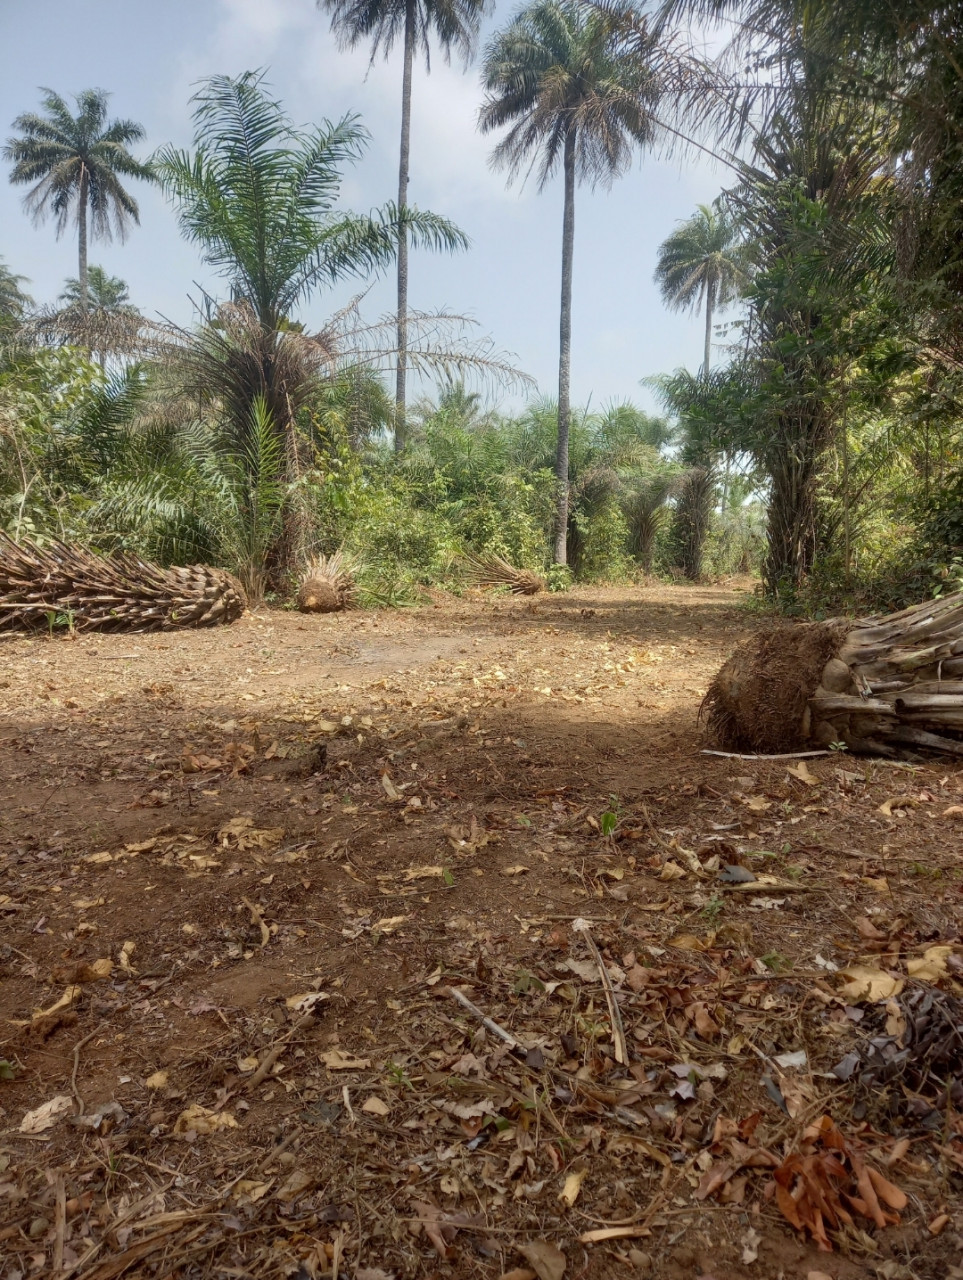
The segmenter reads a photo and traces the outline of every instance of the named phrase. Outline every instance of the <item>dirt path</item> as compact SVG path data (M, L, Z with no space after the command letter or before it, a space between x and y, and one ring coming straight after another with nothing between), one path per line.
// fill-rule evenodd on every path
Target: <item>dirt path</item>
M848 1052L896 1027L903 1006L864 1003L835 970L858 964L884 978L930 959L897 998L930 990L954 1015L961 883L959 769L819 758L803 769L701 756L696 714L708 681L753 622L738 588L581 589L535 602L479 597L407 611L312 618L264 609L221 632L0 641L0 1056L13 1064L0 1088L0 1254L14 1275L127 1276L498 1276L522 1265L550 1280L564 1251L567 1277L648 1274L673 1280L751 1276L945 1277L962 1258L956 1209L963 1149L957 1116L917 1076L887 1090L829 1074ZM776 1209L772 1168L802 1149L816 1169L824 1145L805 1128L830 1114L849 1145L844 1182L863 1160L910 1197L898 1223L879 1228L862 1200L833 1255L820 1254ZM624 1026L625 1063L591 941L573 924L587 919ZM63 1115L35 1134L20 1132L25 1114L60 1096ZM510 1033L514 1050L455 1000L454 986Z

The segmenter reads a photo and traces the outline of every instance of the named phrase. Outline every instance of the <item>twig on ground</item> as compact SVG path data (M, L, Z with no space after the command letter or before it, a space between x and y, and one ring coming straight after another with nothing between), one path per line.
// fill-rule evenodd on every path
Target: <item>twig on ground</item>
M774 760L810 758L834 754L828 750L815 750L773 754L769 755L753 753L734 753L703 748L699 754L732 759L768 761Z
M64 1259L66 1212L65 1178L63 1171L57 1171L55 1182L55 1236L52 1265L54 1274L58 1276L63 1269Z
M246 1083L245 1090L250 1091L264 1080L295 1034L301 1029L315 1020L315 1007L299 1017L292 1026L267 1053L252 1076Z
M508 1044L513 1048L519 1049L523 1048L519 1041L509 1032L487 1016L457 988L450 987L446 989L453 998L476 1017L482 1024L488 1030Z
M79 1066L79 1058L81 1049L107 1027L108 1023L104 1021L86 1036L76 1043L73 1049L73 1064L70 1081L72 1093L78 1105L77 1117L83 1117L85 1110L84 1101L77 1087L77 1077Z
M582 933L591 950L600 975L611 1021L613 1042L616 1060L619 1065L628 1065L628 1052L623 1023L611 981L597 946L591 935L589 922L582 917L573 922L573 930Z

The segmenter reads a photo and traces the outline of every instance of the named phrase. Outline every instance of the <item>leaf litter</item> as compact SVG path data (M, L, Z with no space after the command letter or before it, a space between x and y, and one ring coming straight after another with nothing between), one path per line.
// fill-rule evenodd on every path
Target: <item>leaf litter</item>
M953 766L919 767L909 792L893 797L883 770L756 764L753 778L734 778L733 762L698 756L692 666L702 687L748 622L716 591L716 616L686 590L612 591L577 610L578 592L527 608L475 598L410 613L309 620L260 610L223 634L124 638L139 649L138 674L97 663L113 639L82 639L72 646L16 640L7 707L39 722L4 739L9 820L0 845L0 911L9 927L0 948L8 1029L0 1101L12 1123L0 1160L3 1246L25 1277L60 1260L77 1280L205 1275L431 1277L439 1267L528 1280L653 1272L667 1277L820 1274L830 1247L834 1278L898 1274L907 1245L940 1277L961 1262L951 1205L963 1168L958 1083L961 1027L955 855L933 822L963 791ZM104 695L88 712L32 702L31 663L66 687L97 677ZM141 693L148 664L162 686L200 672L187 701ZM305 664L295 681L273 673L287 648ZM111 798L93 811L84 796L93 783Z

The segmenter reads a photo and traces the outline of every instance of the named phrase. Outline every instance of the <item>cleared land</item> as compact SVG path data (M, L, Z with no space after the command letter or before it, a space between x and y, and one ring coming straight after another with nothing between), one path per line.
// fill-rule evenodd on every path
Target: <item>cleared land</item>
M958 1263L963 1126L946 1084L963 1043L958 992L963 777L957 764L888 765L835 754L797 764L701 756L697 712L709 679L754 622L732 587L581 590L532 602L478 595L409 611L310 617L264 609L207 634L0 640L0 1008L6 1080L0 1082L0 1253L8 1276L137 1277L497 1276L520 1267L544 1280L565 1276L752 1277L947 1277ZM830 1255L815 1249L811 1206L820 1189L848 1215ZM896 1075L865 1058L872 1039L906 1053ZM777 1181L796 1193L802 1232L778 1208ZM503 1041L450 993L456 988L517 1042ZM930 1041L906 1027L929 1017ZM831 1071L857 1053L848 1080Z

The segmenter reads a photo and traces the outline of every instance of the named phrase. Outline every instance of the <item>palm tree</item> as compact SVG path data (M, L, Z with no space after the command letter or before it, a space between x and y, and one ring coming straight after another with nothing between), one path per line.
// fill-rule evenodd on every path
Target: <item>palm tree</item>
M481 17L492 5L493 0L317 0L318 7L331 13L331 27L346 47L353 47L369 39L372 43L372 60L381 52L387 57L399 36L403 41L402 109L398 191L397 306L397 349L395 432L395 449L400 452L405 445L406 384L408 361L408 225L404 215L408 205L412 79L416 47L422 51L429 71L431 38L436 39L447 59L454 49L460 51L467 61L473 52Z
M659 96L660 77L637 42L630 56L618 17L566 0L536 0L491 40L485 52L483 78L486 95L479 117L482 132L509 129L492 154L492 162L506 167L511 178L537 167L540 190L561 166L564 182L557 449L554 466L558 493L554 551L556 563L566 564L569 488L569 465L571 326L575 188L578 180L607 185L628 167L635 144L650 144L658 128L650 109Z
M26 283L26 277L15 274L0 258L0 326L4 322L19 321L27 307L31 305L32 299L22 290L21 285Z
M343 167L359 158L368 136L354 116L304 129L295 127L279 102L267 94L261 73L247 72L238 77L212 76L194 96L194 151L165 147L153 159L160 182L175 206L182 232L201 249L205 261L228 280L232 301L218 305L208 298L203 322L195 331L178 331L169 345L169 356L183 390L216 417L225 450L237 459L262 458L265 423L273 430L281 446L272 455L293 482L299 471L298 414L335 370L341 357L335 325L320 334L306 333L294 313L318 288L352 276L364 278L393 260L398 244L399 211L390 205L365 217L337 209ZM415 242L442 249L464 246L466 237L448 221L428 212L407 210L402 215ZM289 527L283 545L272 548L274 567L290 568L296 553ZM252 485L261 484L263 465L248 468Z
M88 271L87 294L87 304L98 310L109 312L130 311L134 310L129 301L129 291L126 283L123 279L109 275L103 267L93 264ZM72 307L83 305L84 293L81 281L76 278L68 278L59 299L65 306Z
M705 343L702 376L707 379L710 370L712 325L715 311L723 309L738 297L748 280L747 248L742 240L739 226L717 200L712 206L700 204L695 214L680 224L660 247L654 277L668 306L677 310L693 310L703 305L705 310Z
M85 90L75 98L78 113L74 117L63 97L45 88L43 102L45 114L23 113L12 124L21 134L8 140L2 155L14 164L9 180L16 185L32 185L23 202L37 224L53 213L58 239L73 217L78 228L80 304L86 307L88 284L88 215L90 237L110 240L115 232L122 241L131 222L139 223L138 204L120 182L120 176L151 180L153 176L150 166L137 160L127 148L145 137L143 128L133 120L107 120L108 93L97 89Z

